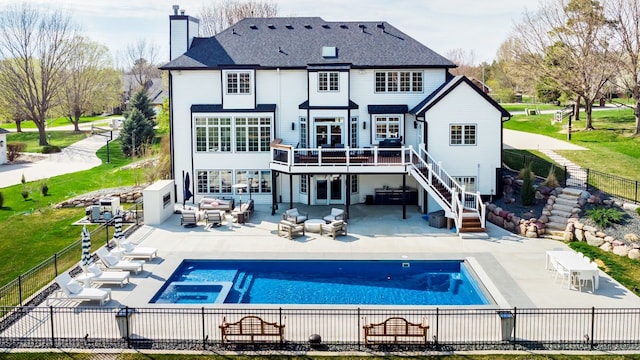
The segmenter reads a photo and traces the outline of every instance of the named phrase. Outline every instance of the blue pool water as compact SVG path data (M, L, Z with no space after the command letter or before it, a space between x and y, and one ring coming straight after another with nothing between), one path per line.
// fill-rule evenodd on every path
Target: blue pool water
M289 260L184 260L169 279L152 299L151 303L206 304L220 303L233 304L245 303L258 304L340 304L363 305L482 305L490 303L476 279L471 275L464 261L377 261Z

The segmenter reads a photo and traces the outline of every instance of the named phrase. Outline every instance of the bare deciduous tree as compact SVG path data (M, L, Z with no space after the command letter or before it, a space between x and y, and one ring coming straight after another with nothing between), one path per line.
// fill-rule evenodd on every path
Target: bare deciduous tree
M526 65L528 70L535 74L553 79L565 92L574 94L585 101L585 129L593 129L591 113L593 102L601 96L601 90L615 71L615 58L612 54L610 43L612 24L605 16L603 8L597 0L553 0L541 5L537 13L525 13L523 22L515 26L515 35L521 45L517 54L518 61Z
M75 132L79 131L79 120L82 115L92 112L101 111L108 105L119 105L122 88L121 81L121 74L113 68L109 50L103 45L80 37L75 52L66 69L68 75L63 90L60 95L60 106L63 113L74 125Z
M158 61L158 46L144 38L142 38L133 43L127 44L125 57L128 70L133 76L137 84L142 89L150 78L160 77L161 72L158 70L156 62Z
M269 0L249 0L245 1L227 0L217 0L202 6L199 13L201 36L213 36L244 18L251 17L274 17L278 15L278 8L277 4Z
M64 70L72 55L76 44L76 30L69 15L59 11L49 12L42 12L28 4L24 3L20 5L14 5L0 14L0 57L6 61L0 61L0 94L17 103L18 114L28 116L36 125L39 131L39 145L48 145L45 130L46 121L48 113L54 105L55 98L66 79Z
M636 0L616 0L614 1L607 1L607 14L616 21L616 26L614 32L619 50L619 63L620 71L618 76L614 79L614 83L630 93L635 101L634 111L635 119L635 123L634 136L640 136L640 3Z
M481 70L478 65L477 60L476 53L472 50L467 50L459 48L449 50L445 53L445 57L457 65L457 68L450 69L450 73L455 76L462 75L469 77L478 78L481 76Z

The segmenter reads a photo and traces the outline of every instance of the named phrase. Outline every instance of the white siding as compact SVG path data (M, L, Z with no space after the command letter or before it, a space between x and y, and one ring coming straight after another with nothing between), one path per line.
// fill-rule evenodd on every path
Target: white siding
M299 129L298 122L300 111L298 107L301 103L307 100L307 72L303 70L286 71L276 70L270 70L266 71L258 71L256 75L257 104L276 104L276 131L274 138L281 138L285 144L297 144L299 140ZM291 130L291 123L296 122L295 130Z
M339 91L318 91L318 76L319 72L313 72L309 72L309 104L312 106L344 106L348 105L349 97L349 72L339 72Z
M255 71L251 70L230 70L228 71L223 71L222 81L223 107L226 109L253 109L256 105L255 101L256 79ZM227 91L227 73L237 73L239 72L250 72L250 93L239 93L229 94Z
M425 119L428 123L428 152L437 161L441 161L444 168L452 176L470 176L477 177L477 190L484 194L495 193L495 169L500 167L501 146L501 113L466 83L462 83L426 113ZM450 124L475 124L477 132L476 137L476 145L450 145Z
M170 60L173 60L183 54L187 51L189 42L187 36L187 22L183 19L172 19L170 22Z

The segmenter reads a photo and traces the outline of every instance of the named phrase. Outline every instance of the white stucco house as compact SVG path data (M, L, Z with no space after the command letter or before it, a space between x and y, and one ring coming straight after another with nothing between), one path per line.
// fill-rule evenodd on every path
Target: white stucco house
M191 174L189 187L195 196L190 201L195 203L204 196L239 197L234 184L248 184L255 203L271 205L272 213L301 203L310 205L333 204L348 211L351 204L361 203L402 205L402 217L409 211L431 212L442 209L460 231L484 231L484 198L496 194L499 183L497 174L501 166L502 124L511 115L465 78L449 75L453 63L386 22L329 22L317 17L246 18L213 37L197 37L199 20L177 12L170 16L170 61L162 67L169 75L172 171L176 182L177 202L182 201L185 174Z

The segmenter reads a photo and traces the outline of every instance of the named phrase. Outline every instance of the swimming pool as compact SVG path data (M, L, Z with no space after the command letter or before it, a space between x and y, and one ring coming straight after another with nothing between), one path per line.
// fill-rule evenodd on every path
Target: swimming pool
M478 280L474 277L463 260L430 261L349 260L184 260L169 279L152 299L150 303L197 304L244 304L305 304L398 305L485 305L491 303Z

